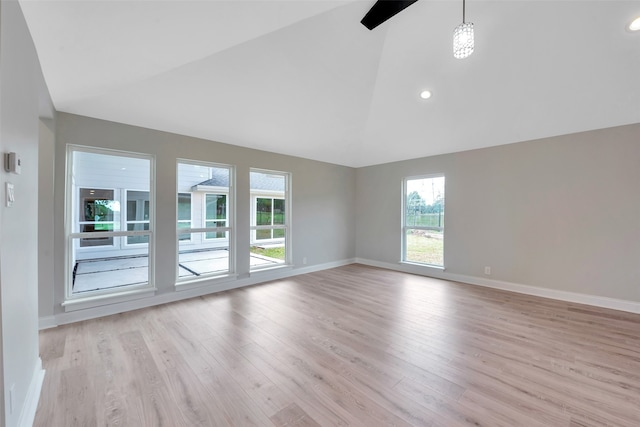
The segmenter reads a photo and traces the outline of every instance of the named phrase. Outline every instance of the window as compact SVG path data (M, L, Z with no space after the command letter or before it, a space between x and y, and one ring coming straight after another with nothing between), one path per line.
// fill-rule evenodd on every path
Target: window
M251 251L251 269L259 269L288 264L290 259L290 210L288 206L290 198L289 191L290 174L281 172L250 170L250 186L252 206L250 253Z
M444 267L444 235L445 177L441 175L424 177L408 178L404 180L403 232L403 261L439 267Z
M152 277L153 252L151 243L153 238L152 157L144 155L74 146L69 146L67 153L69 169L66 194L67 242L67 284L65 292L65 305L71 305L89 296L113 294L153 288Z
M233 271L233 254L231 250L233 240L232 215L232 170L230 166L183 160L179 160L177 167L177 234L178 254L177 283L187 282L204 278L227 275Z

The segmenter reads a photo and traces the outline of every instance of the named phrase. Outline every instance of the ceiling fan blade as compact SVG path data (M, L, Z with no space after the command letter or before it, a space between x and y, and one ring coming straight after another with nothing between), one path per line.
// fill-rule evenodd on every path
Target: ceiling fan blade
M417 1L418 0L378 0L360 22L371 31L373 29L395 15Z

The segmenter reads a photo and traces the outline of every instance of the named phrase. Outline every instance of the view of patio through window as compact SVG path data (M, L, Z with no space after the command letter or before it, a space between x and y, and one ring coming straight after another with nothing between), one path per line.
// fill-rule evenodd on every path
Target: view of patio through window
M251 240L250 244L251 260L251 268L256 269L286 264L288 259L287 252L288 233L290 220L287 205L289 198L289 174L280 172L250 170L250 185L252 209L251 222Z
M229 274L232 270L233 253L231 247L233 229L230 219L233 215L231 202L232 170L229 166L183 160L179 160L177 167L177 228L178 258L177 273L179 282L189 281L205 277Z
M68 258L69 285L66 294L67 299L100 293L118 292L125 289L150 287L150 253L149 244L152 238L151 160L148 156L77 147L70 147L67 155L72 179L67 184L67 208L70 224L68 228L69 249Z
M153 158L146 155L74 146L68 146L69 177L67 187L69 285L65 296L66 300L87 296L153 288L154 219ZM177 266L176 283L180 284L203 278L224 276L235 272L234 232L234 170L232 166L187 160L178 160L176 164L177 179L175 193ZM250 270L287 265L290 261L288 242L290 238L290 173L251 169L250 174Z
M440 267L444 267L444 226L445 176L434 176L407 178L404 182L404 207L403 230L403 261L425 264Z

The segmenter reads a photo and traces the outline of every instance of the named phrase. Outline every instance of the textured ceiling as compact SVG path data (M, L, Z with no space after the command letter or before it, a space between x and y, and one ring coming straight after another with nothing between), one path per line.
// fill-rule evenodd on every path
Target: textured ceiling
M371 32L358 23L374 1L95 1L22 0L22 7L39 55L45 78L57 110L254 148L357 167L640 122L640 33L628 33L624 26L640 13L639 1L467 1L467 21L475 23L476 51L466 60L452 58L452 31L461 21L461 2L450 0L421 0ZM418 98L424 88L434 92L429 101Z

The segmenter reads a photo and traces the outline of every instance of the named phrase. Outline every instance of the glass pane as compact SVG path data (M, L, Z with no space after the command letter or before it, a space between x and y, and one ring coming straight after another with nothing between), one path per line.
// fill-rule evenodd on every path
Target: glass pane
M107 222L103 223L83 224L81 224L80 228L81 226L80 232L95 232L114 231L114 224L113 222L105 223Z
M151 184L150 175L152 160L135 156L107 154L95 152L74 151L70 155L72 180L69 184L74 205L71 217L74 222L71 230L83 233L101 233L133 230L149 232L150 213L154 209L149 205ZM71 288L72 293L103 291L113 288L118 292L120 287L149 285L149 235L143 236L92 237L82 236L73 238L72 251L69 255L69 268L73 273Z
M223 231L221 232L207 232L206 235L206 239L222 239L227 238L227 233Z
M252 245L250 248L250 266L253 268L261 268L279 265L285 263L285 243L277 245L267 245L263 246L259 245Z
M140 221L149 220L149 192L143 191L127 191L127 221Z
M220 227L226 227L226 221L206 221L206 224L205 224L207 228Z
M436 227L444 228L444 209L445 181L444 177L436 177L432 178L423 178L407 180L407 192L405 204L405 226Z
M256 203L256 225L272 225L272 199L268 198L257 198Z
M269 226L269 229L255 229L251 232L250 253L250 265L252 270L285 264L286 253L285 246L287 236L284 228L271 228L275 225L279 227L287 223L286 212L286 204L288 180L288 174L276 172L264 172L251 170L250 175L250 187L253 207L251 226Z
M285 224L285 203L284 199L274 199L273 204L273 224Z
M285 190L285 175L281 175L276 173L268 173L252 171L250 173L250 186L251 190L269 192L280 192L284 194Z
M178 260L178 276L182 279L197 278L203 276L227 273L229 270L229 251L228 242L217 242L204 247L200 244L186 243L181 242L202 242L205 233L181 233L179 236L180 243Z
M269 229L265 230L256 230L256 239L259 240L271 239L271 230Z
M119 213L120 209L120 205L118 201L114 200L114 190L105 190L85 188L80 188L80 222L105 221L114 221L115 213Z
M178 221L185 221L183 220L189 221L191 218L191 193L178 193Z
M137 251L135 255L124 256L118 251L114 252L112 256L105 256L106 252L102 251L97 253L91 252L76 253L76 258L72 266L72 293L77 294L85 292L108 289L120 289L127 286L143 285L148 283L149 272L148 263L148 246ZM73 239L81 241L89 239Z
M214 192L218 189L224 188L228 189L230 186L230 169L225 167L221 167L201 165L185 163L178 163L178 192L192 192L199 191Z
M136 218L136 202L134 201L127 201L127 220L135 220Z
M191 227L191 221L182 221L178 222L177 227L179 229L190 229ZM180 235L179 233L179 240L190 240L190 234L185 234L181 233Z
M406 261L422 263L437 266L443 266L443 231L421 230L410 230L406 231L405 239L406 247Z
M80 239L80 247L107 246L113 246L114 241L112 237L95 237L91 238L84 238ZM104 223L82 224L80 226L80 232L97 232L114 231L114 223L110 223Z
M127 236L127 244L134 244L149 243L149 235L140 235L138 236ZM149 223L130 223L126 225L128 231L144 231L142 230L149 231Z
M207 239L213 239L226 238L227 236L227 232L223 231L220 231L216 232L207 232L205 236L206 236ZM226 221L206 221L205 225L207 228L220 227L226 227Z
M226 195L206 194L206 220L217 219L226 219Z
M149 223L147 222L142 222L138 223L131 223L127 224L127 231L148 231L149 229Z

